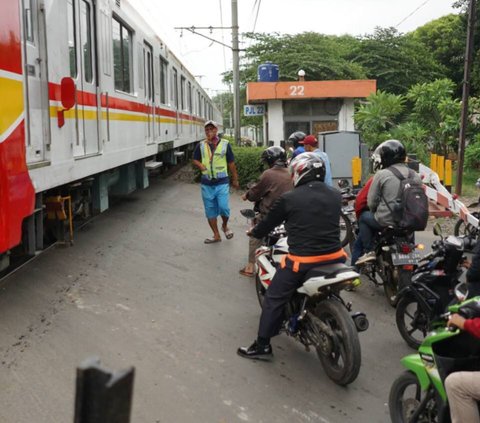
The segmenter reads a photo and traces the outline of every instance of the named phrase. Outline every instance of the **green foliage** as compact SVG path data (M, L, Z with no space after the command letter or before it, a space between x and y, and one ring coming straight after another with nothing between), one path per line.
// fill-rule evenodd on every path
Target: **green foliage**
M359 43L354 49L351 54L352 61L360 65L365 71L368 78L377 79L377 87L382 90L397 94L405 93L413 84L431 81L445 76L446 70L435 58L432 52L422 43L413 37L399 33L395 28L377 28L374 33L361 38Z
M235 162L239 179L239 183L242 188L246 188L247 184L258 179L262 171L260 157L265 148L257 147L238 147L232 145L235 158Z
M475 135L475 136L472 142L466 147L465 152L465 164L466 168L471 169L476 169L476 170L480 169L480 133Z
M465 47L466 33L461 15L451 14L429 22L411 33L411 37L420 42L431 52L437 61L445 67L446 71L446 76L456 84L456 96L461 96L461 86L463 78L463 62Z
M404 145L407 151L407 152L416 154L418 159L423 163L427 163L430 154L428 146L428 131L417 122L409 121L400 124L390 131L390 138L400 140Z
M380 91L375 92L368 97L366 102L360 105L354 116L357 128L362 134L363 139L370 147L374 147L380 143L390 138L389 134L389 130L396 126L397 118L401 115L404 110L405 99L401 96Z

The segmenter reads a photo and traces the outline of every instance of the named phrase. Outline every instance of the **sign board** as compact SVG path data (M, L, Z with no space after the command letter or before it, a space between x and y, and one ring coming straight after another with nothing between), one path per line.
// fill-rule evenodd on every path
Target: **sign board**
M244 105L244 116L263 116L265 113L265 105Z

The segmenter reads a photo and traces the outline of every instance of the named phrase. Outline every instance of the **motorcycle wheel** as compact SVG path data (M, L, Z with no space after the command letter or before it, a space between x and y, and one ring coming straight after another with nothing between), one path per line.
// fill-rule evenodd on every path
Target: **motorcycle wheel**
M326 300L319 303L315 310L315 316L319 319L331 329L333 333L333 337L327 334L318 327L318 330L321 335L320 343L316 348L317 354L325 372L331 380L340 385L348 385L356 379L359 373L361 364L361 349L357 331L354 323L343 304L335 300Z
M259 302L261 308L263 308L263 304L264 298L266 291L266 289L264 288L258 275L258 273L256 273L255 278L255 282L257 298Z
M456 223L454 229L454 235L457 236L465 236L471 239L477 239L478 235L478 230L472 225L468 223L467 223L461 219L459 219ZM465 247L465 251L470 252L471 252L471 250L466 248ZM475 212L471 214L475 215Z
M424 398L427 392L422 391L416 375L409 371L405 371L394 382L390 390L389 401L389 405L390 415L392 423L408 423ZM424 410L416 421L419 422L438 422L437 416L435 399L431 399L427 404Z
M392 307L395 307L397 298L398 290L397 284L394 277L393 270L391 266L385 266L384 272L385 276L383 282L384 292L388 302Z
M430 326L430 318L427 312L422 308L420 303L412 296L401 297L397 305L396 312L396 323L401 336L410 347L417 350L423 341L427 333Z
M340 238L342 247L345 247L350 244L353 240L353 231L351 222L347 215L346 215L342 213L340 215Z

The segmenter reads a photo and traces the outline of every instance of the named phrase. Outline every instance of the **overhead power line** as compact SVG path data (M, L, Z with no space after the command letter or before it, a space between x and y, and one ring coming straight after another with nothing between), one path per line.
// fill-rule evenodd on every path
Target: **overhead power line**
M398 23L395 27L396 29L399 26L408 19L412 16L419 10L429 2L431 0L425 0L424 2L408 15Z

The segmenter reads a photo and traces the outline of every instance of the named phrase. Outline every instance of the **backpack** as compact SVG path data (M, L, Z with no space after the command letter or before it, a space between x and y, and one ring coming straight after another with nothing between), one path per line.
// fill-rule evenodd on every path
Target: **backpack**
M413 231L422 231L426 228L429 214L428 199L423 188L423 184L414 179L415 172L409 168L407 177L404 177L400 171L392 166L387 169L392 172L400 181L400 186L397 195L397 201L392 210L384 198L385 203L392 214L394 220L398 228Z

